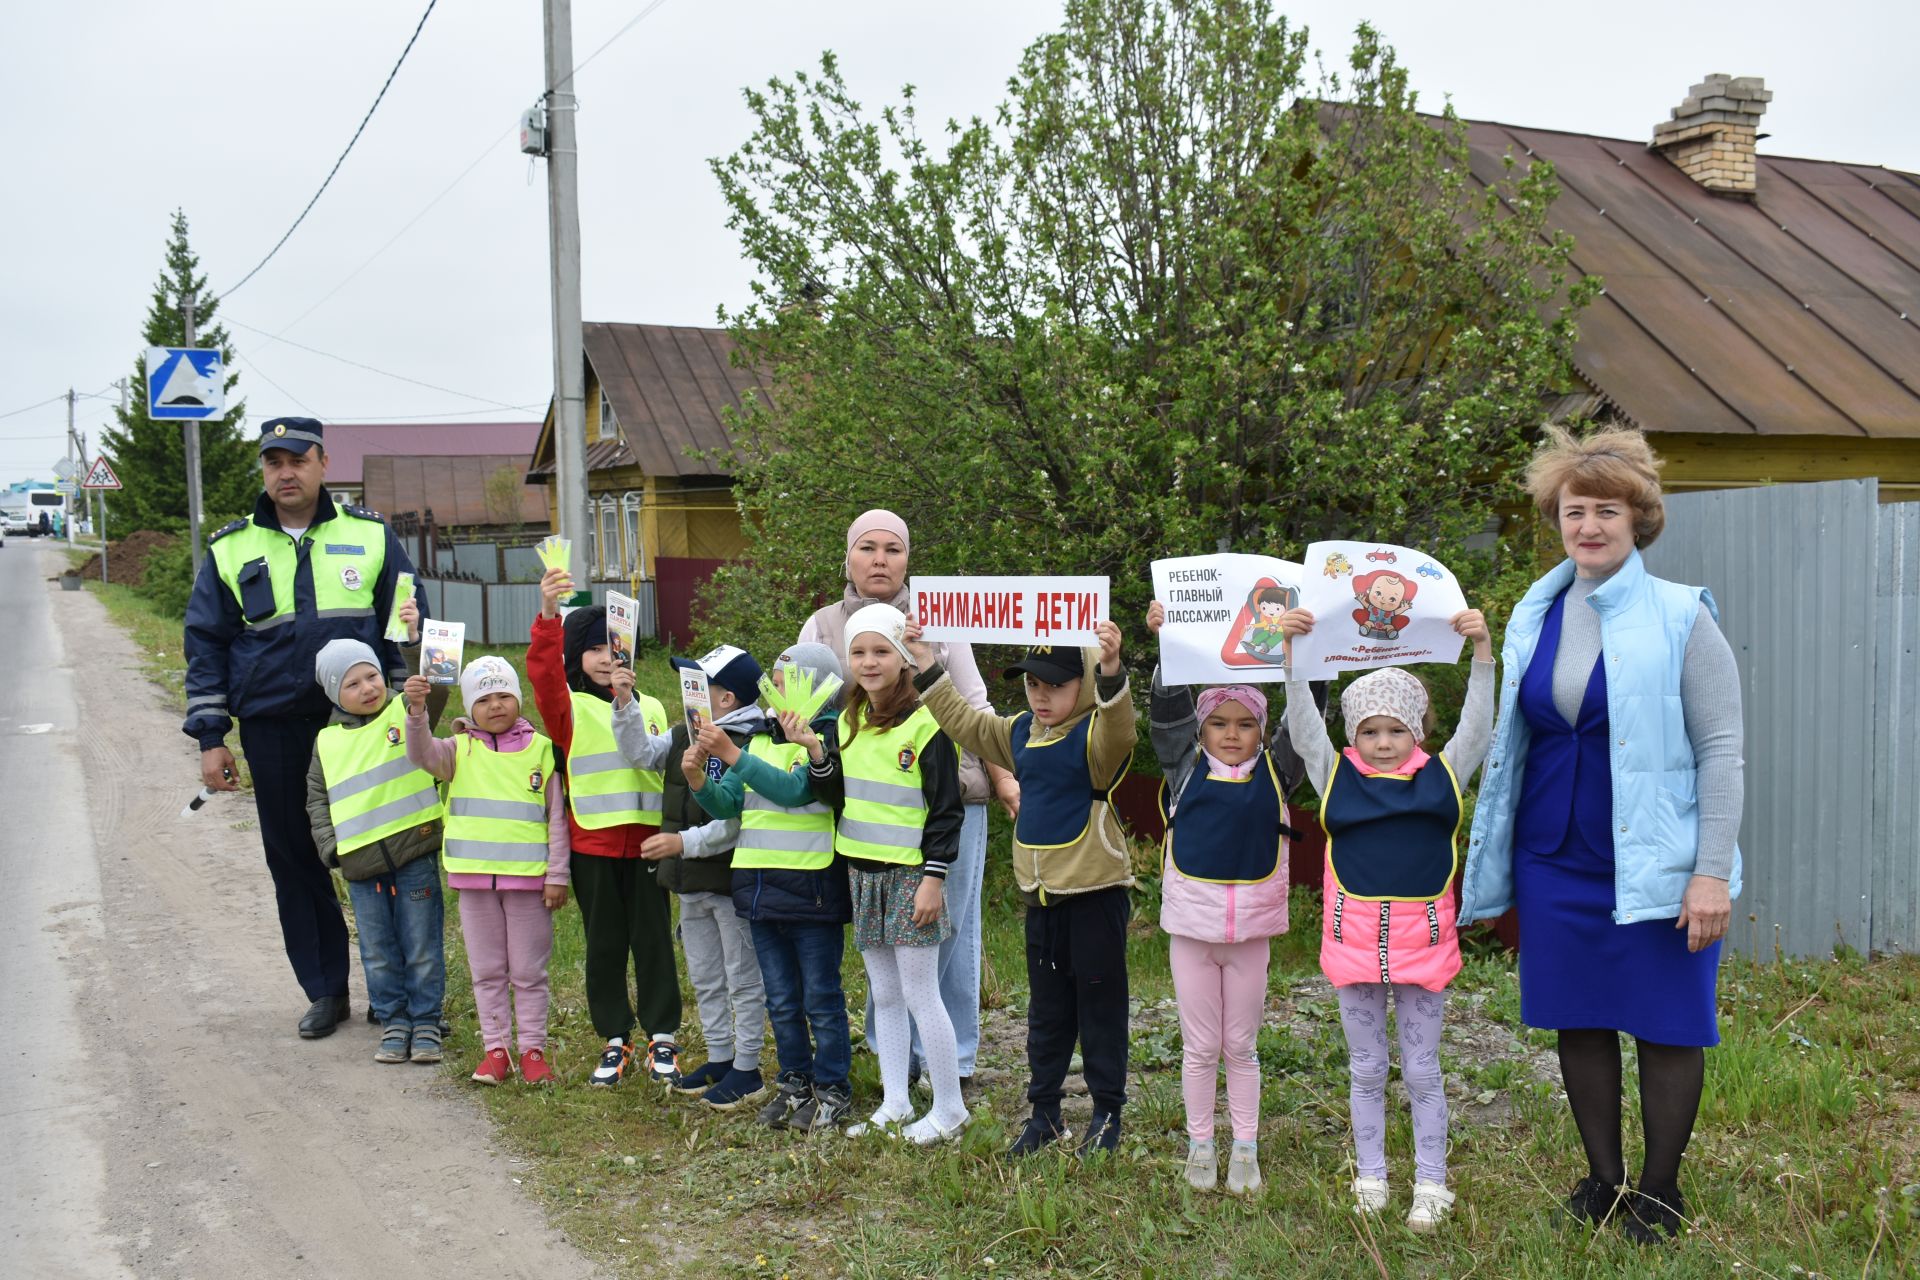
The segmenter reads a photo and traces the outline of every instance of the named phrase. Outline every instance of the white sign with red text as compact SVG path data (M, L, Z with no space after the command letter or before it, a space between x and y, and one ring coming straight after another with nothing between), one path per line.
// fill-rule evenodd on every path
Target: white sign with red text
M1345 671L1429 662L1455 663L1465 642L1452 628L1451 619L1467 605L1453 573L1424 553L1404 547L1372 542L1329 541L1312 543L1306 550L1300 606L1315 615L1314 631L1291 640L1294 679L1329 680Z
M1003 577L913 577L910 583L912 595L909 619L918 623L926 641L1009 645L1060 644L1079 646L1098 645L1094 626L1110 616L1110 580L1106 577L1007 576Z

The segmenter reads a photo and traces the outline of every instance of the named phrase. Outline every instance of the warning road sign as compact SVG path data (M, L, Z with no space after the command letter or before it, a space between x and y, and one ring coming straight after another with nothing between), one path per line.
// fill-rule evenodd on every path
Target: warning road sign
M123 487L104 455L100 455L81 483L81 488L92 489L118 490Z
M154 347L147 350L149 417L153 419L207 419L220 417L224 412L225 373L220 351L212 349Z

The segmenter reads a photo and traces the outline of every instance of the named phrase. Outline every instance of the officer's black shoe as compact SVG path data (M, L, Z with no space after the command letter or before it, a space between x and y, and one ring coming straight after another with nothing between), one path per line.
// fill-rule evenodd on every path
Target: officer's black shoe
M347 996L321 998L313 1003L297 1025L300 1038L317 1039L332 1034L338 1024L350 1018L350 1004Z

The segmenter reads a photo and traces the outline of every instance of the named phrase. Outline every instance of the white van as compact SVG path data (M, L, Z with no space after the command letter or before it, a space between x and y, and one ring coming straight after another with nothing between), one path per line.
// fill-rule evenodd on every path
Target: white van
M8 494L9 505L19 504L24 505L29 527L26 531L29 536L39 536L42 532L51 533L66 505L66 497L54 488L35 488L16 494Z

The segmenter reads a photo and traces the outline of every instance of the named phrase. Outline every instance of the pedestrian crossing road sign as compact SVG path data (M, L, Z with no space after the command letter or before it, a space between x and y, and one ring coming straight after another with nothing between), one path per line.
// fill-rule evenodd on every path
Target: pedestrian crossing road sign
M123 487L117 478L105 456L101 454L81 482L81 487L87 489L100 489L117 490Z
M149 418L181 420L216 418L224 413L225 373L220 351L216 349L198 349L156 347L148 349L146 364Z

